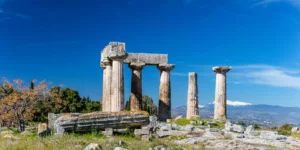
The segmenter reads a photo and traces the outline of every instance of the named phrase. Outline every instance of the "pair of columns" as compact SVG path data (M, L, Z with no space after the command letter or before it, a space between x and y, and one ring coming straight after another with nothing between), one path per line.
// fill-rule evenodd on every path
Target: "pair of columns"
M103 72L103 88L102 107L102 111L107 112L116 112L124 110L124 75L123 64L122 60L112 60L112 64L110 61L102 61L100 66L104 69ZM159 118L162 120L171 119L171 93L170 76L170 72L176 65L164 64L159 64L157 68L161 71L160 85L159 108L158 113ZM146 65L143 63L130 63L129 66L132 71L131 90L130 101L131 101L130 105L131 111L136 111L142 109L142 70Z
M217 120L225 122L227 118L227 106L226 102L227 102L226 96L227 98L226 89L226 73L231 70L231 67L221 66L216 66L218 67L213 67L213 71L216 72L216 81L215 98L214 115L214 119ZM196 73L189 73L188 95L187 102L187 119L189 119L196 116L199 116L198 96L197 75Z

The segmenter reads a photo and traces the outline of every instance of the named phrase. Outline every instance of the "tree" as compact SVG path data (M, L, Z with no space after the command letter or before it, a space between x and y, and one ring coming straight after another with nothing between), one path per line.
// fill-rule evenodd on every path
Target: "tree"
M22 132L23 130L24 132L24 122L33 118L33 112L32 114L33 106L39 102L46 101L47 101L50 96L50 94L48 88L49 83L45 81L39 82L37 86L33 88L28 87L24 86L24 82L22 80L18 79L13 81L12 83L7 80L5 78L1 80L0 85L1 90L0 105L0 122L7 121L7 122L16 123L18 126L18 130ZM38 81L32 81L35 83Z
M150 115L154 115L157 114L157 108L155 104L153 103L153 99L150 97L146 95L142 97L142 110L147 111ZM126 102L125 106L125 110L131 111L130 110L130 99Z

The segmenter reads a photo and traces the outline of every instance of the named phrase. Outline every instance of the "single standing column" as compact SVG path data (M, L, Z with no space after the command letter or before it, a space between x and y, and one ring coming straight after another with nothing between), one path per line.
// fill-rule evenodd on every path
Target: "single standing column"
M187 114L186 118L189 119L196 116L199 116L198 97L198 93L197 78L197 74L198 73L193 72L189 73L189 75L188 89L187 106Z
M214 116L215 121L216 120L219 120L225 122L227 118L227 114L226 97L226 73L231 70L231 67L225 66L215 66L217 67L213 67L213 71L216 72L216 81L215 98Z
M132 70L131 90L130 101L130 110L133 111L142 110L142 69L144 68L145 64L146 63L132 63L128 65Z
M159 103L158 114L159 120L164 121L171 118L171 93L170 76L170 72L175 66L176 65L166 64L160 64L159 63L158 68L161 72L160 79L160 88Z
M101 62L101 66L104 70L103 71L103 86L102 103L102 111L105 112L110 112L111 110L111 91L112 75L112 66L110 61L103 61Z
M124 107L124 77L123 68L123 64L122 60L117 59L113 59L112 66L112 80L111 91L112 89L111 96L111 112L115 112L122 111Z

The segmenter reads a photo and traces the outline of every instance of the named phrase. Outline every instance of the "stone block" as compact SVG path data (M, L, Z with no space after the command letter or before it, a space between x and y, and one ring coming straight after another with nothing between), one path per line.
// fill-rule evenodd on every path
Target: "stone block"
M293 127L291 131L293 133L295 133L300 132L300 128L298 127Z
M128 53L127 57L122 61L125 63L145 63L146 65L150 65L167 64L168 62L168 55L166 54L157 54L141 53Z
M40 137L44 137L50 135L50 131L48 127L48 124L46 123L42 123L38 124L38 136Z
M261 131L260 137L261 139L274 140L285 140L288 138L286 136L282 135L278 135L278 133L270 131Z

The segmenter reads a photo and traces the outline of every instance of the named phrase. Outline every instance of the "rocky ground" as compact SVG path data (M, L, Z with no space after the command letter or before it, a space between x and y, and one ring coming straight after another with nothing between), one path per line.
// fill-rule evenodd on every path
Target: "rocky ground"
M251 126L246 127L228 122L225 124L207 119L192 120L188 120L178 117L178 118L164 122L157 122L155 118L151 118L151 123L147 126L137 129L133 132L129 132L107 136L95 133L85 134L82 135L71 133L58 137L53 135L42 138L37 136L36 131L37 127L27 127L25 132L18 134L6 129L1 133L0 140L0 149L17 150L45 149L72 150L90 150L94 149L115 150L151 150L149 149L156 150L197 150L206 149L217 150L221 149L228 150L282 150L287 149L295 150L300 149L300 140L295 137L280 135L274 131L256 130ZM300 134L300 128L293 128L291 132Z

